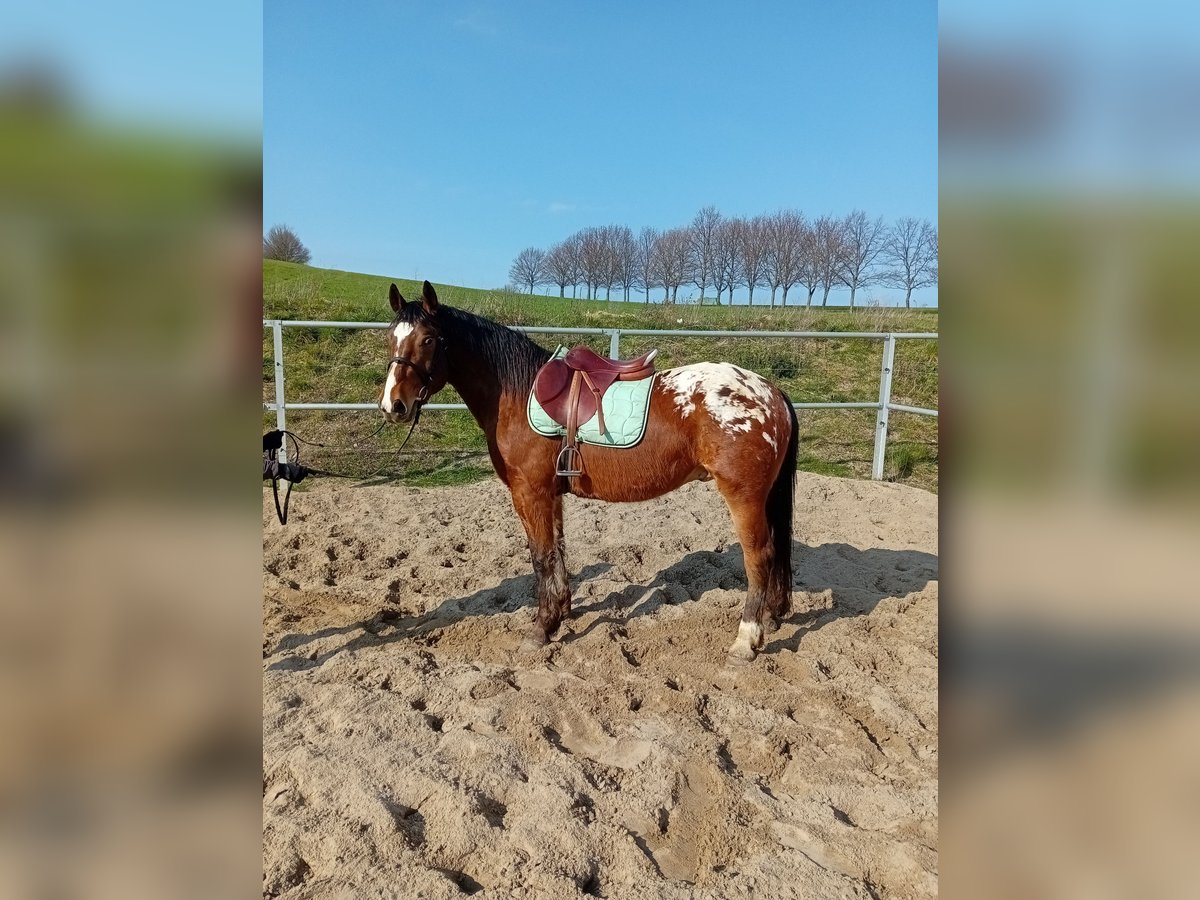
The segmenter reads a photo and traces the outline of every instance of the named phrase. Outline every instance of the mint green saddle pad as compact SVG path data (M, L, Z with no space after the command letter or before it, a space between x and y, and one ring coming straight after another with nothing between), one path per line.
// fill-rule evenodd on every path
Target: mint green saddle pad
M577 441L584 443L615 448L625 448L637 445L643 438L647 422L651 391L657 378L656 374L650 377L636 381L616 381L608 388L601 401L607 433L599 432L598 415L594 415L577 429ZM561 426L546 413L531 390L528 398L527 417L530 425L536 433L549 437L562 437L567 429ZM566 354L567 348L559 346L552 358L559 359Z

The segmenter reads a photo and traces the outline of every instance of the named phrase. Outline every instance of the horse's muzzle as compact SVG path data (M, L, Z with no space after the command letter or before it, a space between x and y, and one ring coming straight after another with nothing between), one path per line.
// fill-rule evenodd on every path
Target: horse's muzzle
M406 407L402 402L396 401L390 409L380 406L381 411L387 421L391 424L407 424L413 421L421 404L414 404L410 407Z

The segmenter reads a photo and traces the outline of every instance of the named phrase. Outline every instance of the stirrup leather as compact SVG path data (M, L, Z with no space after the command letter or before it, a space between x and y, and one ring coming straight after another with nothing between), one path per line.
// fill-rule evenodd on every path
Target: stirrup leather
M578 423L578 401L583 373L574 370L569 392L568 417L562 448L556 461L556 475L571 477L582 475L583 469L582 457L576 442Z

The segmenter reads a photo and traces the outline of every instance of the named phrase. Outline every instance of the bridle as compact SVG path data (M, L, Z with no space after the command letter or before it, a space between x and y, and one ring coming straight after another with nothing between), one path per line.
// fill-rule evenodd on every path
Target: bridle
M414 407L412 423L409 431L397 452L403 450L418 423L423 405L430 398L433 375L430 369L435 368L440 355L444 348L444 341L440 332L434 330L432 335L435 341L434 351L429 370L424 366L405 357L395 356L389 360L385 369L385 378L393 365L400 365L410 367L422 382L421 388L414 402Z
M390 359L385 369L385 378L392 365L405 365L411 368L422 381L422 387L416 399L416 404L422 404L429 399L432 380L432 374L423 366L405 357L396 356ZM440 337L435 350L435 362L437 358L437 352L440 348Z

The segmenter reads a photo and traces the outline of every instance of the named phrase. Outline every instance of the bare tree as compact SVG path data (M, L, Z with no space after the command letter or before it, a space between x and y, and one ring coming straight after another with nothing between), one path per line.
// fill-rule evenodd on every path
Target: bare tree
M528 288L528 293L533 294L536 285L545 283L547 255L545 251L535 247L527 247L518 254L510 268L509 276L513 284Z
M887 266L880 279L889 287L905 289L905 307L911 309L911 295L914 290L935 284L937 280L936 233L928 221L907 217L899 220L886 238L882 254Z
M887 233L882 217L870 220L865 212L856 209L845 217L842 228L844 249L839 278L850 290L850 309L854 308L857 289L874 283L878 275L877 263L884 249Z
M572 298L577 299L577 287L583 279L582 244L582 234L578 231L563 242L564 252L571 265L571 276Z
M741 244L747 227L745 220L739 218L723 219L718 225L714 235L714 258L713 283L717 290L717 304L720 305L722 292L728 288L730 304L733 304L733 290L742 279L741 260Z
M781 210L770 217L768 249L766 256L768 282L772 289L772 306L775 305L776 290L782 287L782 305L786 306L788 291L799 281L801 239L806 226L802 214L793 210Z
M694 218L690 228L690 276L692 281L700 290L700 303L703 304L705 291L708 285L713 283L715 274L716 233L722 218L715 207L711 205L700 210Z
M813 238L814 260L817 279L823 291L822 306L827 306L828 297L831 289L838 280L838 276L842 266L842 258L844 251L841 222L829 215L817 219L813 226Z
M780 252L780 231L781 227L780 218L783 214L781 211L765 217L766 227L764 261L764 281L771 291L770 305L773 309L776 305L776 297L780 282L779 274L780 270L779 262Z
M621 272L620 252L618 247L620 230L622 226L610 225L598 229L600 233L602 259L600 284L604 286L606 290L605 300L610 302L612 288L620 284Z
M632 233L626 226L611 225L586 229L581 234L581 259L585 277L589 285L589 298L598 300L599 288L605 288L605 301L611 300L612 287L622 284L624 265L622 257L624 239L627 233L632 242Z
M658 278L665 289L664 302L668 302L667 294L671 303L676 302L679 287L691 278L690 266L691 262L691 230L687 228L675 228L662 233L655 245L655 265Z
M815 228L807 222L803 222L799 238L799 264L798 283L806 289L806 307L811 307L814 295L820 283L820 278L818 262L819 256L817 244L817 237Z
M659 238L659 233L651 227L644 227L640 232L637 238L637 268L636 275L637 285L645 290L645 303L650 303L650 290L658 284L657 268L655 260L655 246Z
M573 248L569 239L556 245L547 253L545 263L545 273L549 283L557 285L560 289L560 298L565 297L565 286L574 284L576 263L573 257Z
M270 259L305 264L311 259L311 254L292 229L284 224L272 226L263 240L263 259Z
M929 276L931 279L931 284L937 284L939 267L938 258L938 230L935 228L931 228L927 238L929 261Z
M748 304L752 305L754 288L763 284L766 277L768 245L768 221L766 216L758 216L744 223L738 248L741 283L747 286L749 294Z
M631 229L627 226L611 226L609 230L610 247L616 271L616 283L622 288L625 302L630 301L630 292L638 282L638 243Z
M591 227L580 232L579 241L581 276L587 287L587 299L596 299L598 288L604 285L609 276L609 266L607 242L605 228Z

